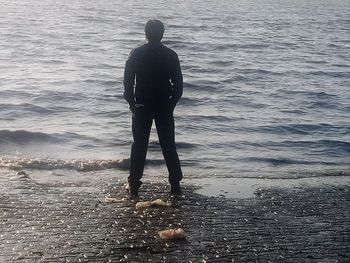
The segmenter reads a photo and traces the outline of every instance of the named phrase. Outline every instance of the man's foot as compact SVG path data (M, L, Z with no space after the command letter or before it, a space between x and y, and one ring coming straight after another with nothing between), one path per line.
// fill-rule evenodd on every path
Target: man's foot
M129 194L132 198L138 197L138 191L142 184L141 180L140 182L136 183L137 184L133 183L131 184L129 181L126 185L125 188Z
M180 188L180 183L178 182L176 183L171 184L171 189L170 193L173 195L182 195L181 186Z

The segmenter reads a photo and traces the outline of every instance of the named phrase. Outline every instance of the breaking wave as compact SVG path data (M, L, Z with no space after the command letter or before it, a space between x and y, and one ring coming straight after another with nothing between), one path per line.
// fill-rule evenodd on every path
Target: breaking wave
M84 159L68 160L46 159L12 159L0 158L0 167L5 168L12 170L32 169L45 170L64 169L80 171L85 171L83 172L102 170L115 168L124 170L129 168L129 159L113 160L94 160Z

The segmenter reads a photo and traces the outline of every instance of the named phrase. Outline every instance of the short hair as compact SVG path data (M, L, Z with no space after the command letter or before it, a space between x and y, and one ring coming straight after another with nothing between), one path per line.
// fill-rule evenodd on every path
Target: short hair
M162 22L158 20L154 19L155 20L150 20L146 23L145 28L145 32L146 38L150 41L159 41L162 39L164 32L164 26Z

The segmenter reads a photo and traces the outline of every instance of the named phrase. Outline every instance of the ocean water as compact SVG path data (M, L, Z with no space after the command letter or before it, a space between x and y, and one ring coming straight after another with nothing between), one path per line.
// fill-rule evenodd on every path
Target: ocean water
M150 18L158 18L164 22L166 29L163 43L176 51L180 57L184 78L184 95L175 112L177 145L185 176L189 178L212 177L255 177L286 178L331 175L349 175L350 158L350 2L342 0L210 0L167 1L73 0L0 0L0 168L5 169L77 170L82 172L109 169L126 172L132 138L131 129L131 115L123 98L123 69L130 49L145 43L143 31L145 22ZM156 131L152 128L146 174L167 174L157 139Z

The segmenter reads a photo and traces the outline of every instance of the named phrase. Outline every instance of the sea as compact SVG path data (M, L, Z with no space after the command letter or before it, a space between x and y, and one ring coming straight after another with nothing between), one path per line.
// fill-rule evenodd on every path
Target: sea
M163 44L175 50L179 56L184 78L184 94L175 111L177 147L185 178L303 178L329 176L350 176L350 1L344 0L127 0L0 0L0 169L4 171L58 171L67 176L78 173L82 176L97 171L100 177L104 173L127 174L132 135L131 130L131 113L123 97L123 73L126 59L132 49L145 43L144 26L149 19L160 19L165 25ZM167 171L159 145L156 130L153 126L147 157L145 176L167 178Z

